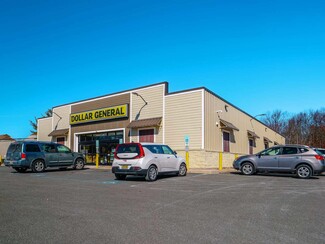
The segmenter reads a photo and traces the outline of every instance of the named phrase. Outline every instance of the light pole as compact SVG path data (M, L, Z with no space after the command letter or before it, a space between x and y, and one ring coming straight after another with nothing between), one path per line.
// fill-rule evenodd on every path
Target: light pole
M255 118L261 116L266 116L266 114L262 113L264 114L260 114L256 115L250 119L251 127L252 125L253 132L255 132L254 127L252 121L253 119L257 119Z

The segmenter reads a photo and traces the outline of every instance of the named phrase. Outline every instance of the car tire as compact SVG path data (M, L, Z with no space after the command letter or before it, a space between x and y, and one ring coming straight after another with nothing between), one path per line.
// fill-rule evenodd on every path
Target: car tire
M255 169L253 164L248 162L244 162L246 163L243 163L241 167L241 171L243 175L253 175L255 173Z
M176 174L179 176L186 176L187 172L187 168L185 163L181 163L180 167L179 168L179 172Z
M74 164L73 169L75 169L80 170L84 168L85 163L83 159L82 158L78 158L78 160L77 158Z
M27 168L21 167L14 167L14 168L17 172L22 173L26 172Z
M147 174L145 178L148 181L156 181L158 176L158 172L156 167L153 165L151 165L148 169Z
M307 179L311 177L312 175L312 171L311 167L305 164L304 164L297 166L296 173L297 177L303 179Z
M36 173L39 173L44 172L45 168L45 164L44 161L41 160L37 160L33 162L32 167L32 171Z
M115 174L116 179L119 180L125 180L127 176L128 175L119 174Z

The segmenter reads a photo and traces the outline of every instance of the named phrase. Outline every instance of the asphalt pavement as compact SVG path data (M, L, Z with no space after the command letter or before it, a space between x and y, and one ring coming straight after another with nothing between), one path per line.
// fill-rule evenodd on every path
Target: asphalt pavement
M272 243L325 243L324 211L325 193L325 175L306 180L302 180L290 175L279 175L275 174L247 176L232 172L221 174L190 173L184 177L168 176L160 177L156 182L146 182L142 177L129 177L124 181L117 181L109 169L95 169L88 167L83 170L48 170L43 173L17 173L8 167L0 167L0 244L15 243L131 243Z

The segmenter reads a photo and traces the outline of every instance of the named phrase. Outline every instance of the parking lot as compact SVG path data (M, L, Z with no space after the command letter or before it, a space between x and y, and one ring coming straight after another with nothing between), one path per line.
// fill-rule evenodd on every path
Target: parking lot
M0 243L7 243L321 243L325 242L324 208L325 198L325 174L305 181L289 175L264 175L244 176L236 173L216 174L189 174L185 177L165 176L154 182L146 182L143 178L130 177L125 181L117 181L112 173L107 170L85 169L80 171L72 170L49 170L43 173L17 173L8 167L0 167Z

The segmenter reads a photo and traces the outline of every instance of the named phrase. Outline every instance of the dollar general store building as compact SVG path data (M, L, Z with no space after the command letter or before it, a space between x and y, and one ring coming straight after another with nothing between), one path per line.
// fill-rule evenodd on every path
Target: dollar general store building
M189 168L217 168L221 160L223 167L231 167L235 157L248 154L256 153L267 147L285 143L285 138L237 107L217 95L213 92L204 87L174 92L168 92L168 82L163 82L103 96L53 107L53 113L52 117L38 119L38 140L49 140L64 144L74 150L85 153L87 162L95 162L96 149L100 156L100 164L110 164L112 160L112 154L117 144L123 142L152 142L169 144L180 155L185 157L186 149L189 153Z

